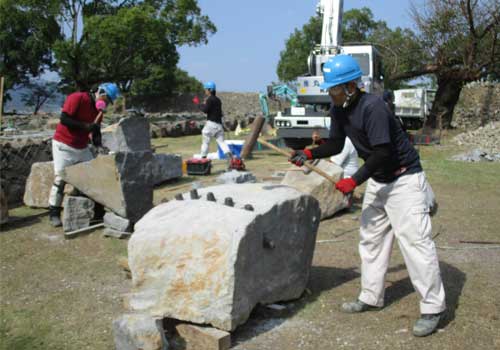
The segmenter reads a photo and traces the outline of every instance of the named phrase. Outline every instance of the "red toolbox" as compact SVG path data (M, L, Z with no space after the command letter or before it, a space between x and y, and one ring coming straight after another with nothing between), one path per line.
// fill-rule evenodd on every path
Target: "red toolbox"
M190 175L209 175L211 171L211 160L206 158L191 158L186 161L186 166L187 174Z

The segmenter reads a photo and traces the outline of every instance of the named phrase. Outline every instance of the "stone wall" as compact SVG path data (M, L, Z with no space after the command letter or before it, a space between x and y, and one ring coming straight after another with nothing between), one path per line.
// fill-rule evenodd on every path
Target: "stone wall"
M30 173L32 164L36 162L52 161L51 143L51 139L36 139L26 138L24 139L17 139L10 141L3 140L0 144L1 161L1 182L7 196L9 205L21 202L23 198L26 181Z
M472 130L485 125L493 121L500 121L500 83L488 82L473 82L468 84L462 89L460 97L454 111L452 126L464 130Z

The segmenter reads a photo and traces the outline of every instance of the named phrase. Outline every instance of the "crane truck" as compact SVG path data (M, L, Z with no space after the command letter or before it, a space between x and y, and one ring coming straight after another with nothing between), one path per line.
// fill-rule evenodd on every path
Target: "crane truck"
M294 149L301 149L312 143L311 134L316 129L322 138L329 138L330 118L328 114L330 107L330 98L325 90L320 89L320 85L323 81L322 68L325 62L330 58L339 54L350 54L358 63L363 73L361 80L361 87L364 91L381 95L383 91L382 63L380 55L376 48L371 45L342 45L342 37L341 32L343 8L343 0L320 0L316 9L317 14L322 16L322 32L321 43L312 50L308 58L308 71L306 75L297 77L297 104L286 109L274 118L274 126L277 130L278 137L283 138L287 146Z

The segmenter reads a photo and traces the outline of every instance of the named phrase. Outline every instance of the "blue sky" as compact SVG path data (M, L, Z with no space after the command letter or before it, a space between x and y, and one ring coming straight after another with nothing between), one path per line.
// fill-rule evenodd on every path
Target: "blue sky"
M195 47L183 47L179 48L180 58L179 66L193 76L202 81L211 80L216 81L218 91L256 92L265 90L266 85L278 80L275 72L280 52L285 48L285 41L296 28L300 29L315 13L317 0L253 0L249 1L237 0L198 0L202 13L208 16L217 27L217 33L210 37L207 45ZM413 27L409 13L411 0L344 0L344 11L354 8L370 7L376 20L385 20L390 28L398 27L409 28Z

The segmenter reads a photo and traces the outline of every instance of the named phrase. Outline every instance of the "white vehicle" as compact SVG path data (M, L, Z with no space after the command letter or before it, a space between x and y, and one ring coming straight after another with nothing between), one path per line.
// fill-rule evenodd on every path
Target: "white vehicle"
M315 47L308 59L309 75L297 77L297 98L299 105L278 113L274 120L274 125L277 130L277 135L285 140L286 146L296 149L301 149L312 143L311 135L313 130L318 130L321 136L326 139L329 135L330 119L328 113L331 101L326 91L319 89L320 85L323 81L322 68L324 63L330 58L339 54L350 54L355 58L363 72L361 79L362 87L365 91L382 95L383 91L382 73L380 55L374 46L368 45L357 45L341 46L341 28L343 8L343 0L321 0L317 7L318 14L323 16L322 35L321 44Z
M405 89L395 90L394 93L395 113L403 122L407 129L420 129L423 125L425 119L430 113L435 96L436 90L432 89L418 88L413 89Z

